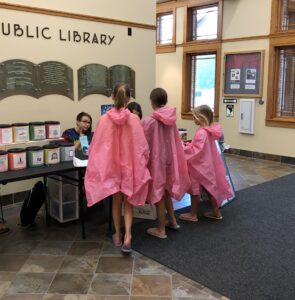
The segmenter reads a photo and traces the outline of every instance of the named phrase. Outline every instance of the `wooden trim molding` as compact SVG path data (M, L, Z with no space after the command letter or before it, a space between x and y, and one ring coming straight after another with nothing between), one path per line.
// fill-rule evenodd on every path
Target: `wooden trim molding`
M223 44L224 43L239 42L252 40L269 39L270 37L270 35L261 35L257 36L249 36L236 38L232 38L222 39Z
M167 53L176 52L176 45L174 44L169 44L165 45L157 45L156 48L156 54Z
M223 0L172 0L170 1L166 1L162 3L157 3L157 9L161 9L176 8L187 6L190 7L199 6L210 5L215 4Z
M66 12L55 10L28 6L12 4L7 3L3 2L0 2L0 8L4 9L20 11L48 15L62 17L75 19L82 20L97 22L123 26L129 27L140 28L150 30L156 30L156 26L154 25L126 21L114 19L100 17L94 16L75 13Z

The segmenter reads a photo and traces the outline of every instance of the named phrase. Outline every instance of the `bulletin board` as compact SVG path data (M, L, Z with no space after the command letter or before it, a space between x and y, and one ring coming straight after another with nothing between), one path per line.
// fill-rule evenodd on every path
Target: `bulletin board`
M264 64L264 50L256 50L258 51L253 51L230 53L225 53L224 62L224 79L223 96L227 96L259 98L262 97L263 70Z

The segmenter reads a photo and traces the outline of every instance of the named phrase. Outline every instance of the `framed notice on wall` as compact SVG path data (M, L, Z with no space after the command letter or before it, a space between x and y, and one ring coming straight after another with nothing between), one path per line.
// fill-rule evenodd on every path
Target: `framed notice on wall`
M255 97L259 98L262 97L263 70L264 64L264 50L259 50L255 51L242 52L230 53L225 53L224 64L224 79L223 96L248 97Z

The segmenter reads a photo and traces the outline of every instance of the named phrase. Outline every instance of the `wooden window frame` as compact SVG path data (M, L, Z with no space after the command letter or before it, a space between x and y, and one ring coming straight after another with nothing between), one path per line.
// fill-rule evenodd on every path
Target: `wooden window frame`
M216 41L221 41L222 37L222 18L223 4L222 0L200 0L198 1L191 1L193 2L187 4L185 9L184 34L184 44L198 43ZM191 39L192 33L192 9L196 8L199 9L206 8L212 6L218 6L218 19L217 34L217 38L215 39L209 39L193 40Z
M277 34L287 35L290 34L295 34L295 29L283 30L281 28L283 11L282 8L283 0L272 0L271 22L271 33L272 35Z
M219 117L219 108L220 86L221 48L221 42L212 42L208 43L207 41L202 43L199 42L198 45L191 44L189 45L185 45L183 50L182 83L182 104L181 115L183 119L192 119L191 106L191 55L196 55L210 53L216 53L216 64L215 87L214 112L214 117L217 118Z
M288 128L295 128L295 117L277 117L277 99L278 95L279 73L279 49L282 47L291 46L295 46L295 30L281 30L282 10L282 0L272 0L271 29L270 41L269 50L269 64L268 79L267 96L268 94L266 109L266 117L265 122L266 126Z
M289 36L284 38L280 37L276 38L272 38L270 42L269 61L268 87L267 95L268 94L266 113L266 126L280 127L291 128L295 128L295 117L279 117L276 115L277 109L277 97L278 93L279 73L279 48L286 46L295 46L295 36Z
M157 40L156 43L156 52L157 54L162 53L176 52L176 8L168 9L169 10L160 8L162 7L157 7L157 18L159 15L163 15L167 14L172 13L173 17L173 29L172 42L168 44L157 44Z

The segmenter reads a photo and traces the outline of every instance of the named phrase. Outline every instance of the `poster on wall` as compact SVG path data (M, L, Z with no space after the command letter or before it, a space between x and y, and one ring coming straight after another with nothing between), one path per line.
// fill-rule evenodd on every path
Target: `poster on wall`
M240 97L238 96L249 97L262 97L262 86L264 55L264 50L253 51L232 53L225 53L224 64L224 79L223 96L233 96Z

